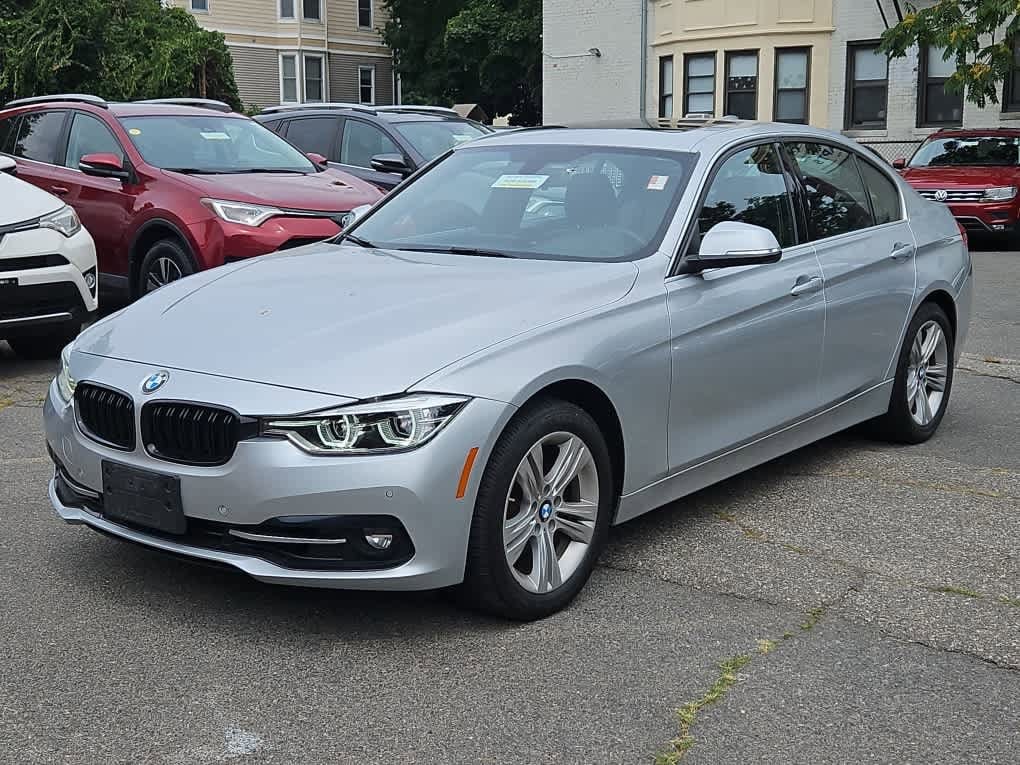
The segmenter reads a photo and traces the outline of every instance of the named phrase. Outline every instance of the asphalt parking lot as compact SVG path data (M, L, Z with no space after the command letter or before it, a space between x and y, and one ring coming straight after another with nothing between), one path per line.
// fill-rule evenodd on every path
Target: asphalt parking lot
M461 612L436 595L354 594L273 587L163 557L57 521L44 494L51 471L41 433L41 401L55 364L21 362L0 342L0 761L15 763L648 763L684 752L683 763L1016 762L1020 743L1020 252L975 252L975 316L948 413L936 438L921 447L893 447L844 433L618 528L589 586L569 610L536 624L509 624Z

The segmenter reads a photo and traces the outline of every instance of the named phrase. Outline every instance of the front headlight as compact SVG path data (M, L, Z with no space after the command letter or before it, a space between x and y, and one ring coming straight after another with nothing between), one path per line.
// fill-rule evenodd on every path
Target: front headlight
M76 382L70 373L69 369L71 348L72 348L73 342L64 347L60 356L60 367L56 379L56 385L58 393L62 400L67 403L72 400L76 386Z
M229 222L256 227L272 217L282 215L284 211L274 207L212 199L201 199L202 203L209 208L220 218Z
M42 216L39 220L39 226L42 228L49 228L58 231L66 237L71 237L78 233L82 227L79 219L73 208L67 205L53 213Z
M1017 194L1017 189L1014 185L1007 187L998 187L986 189L983 194L982 201L1007 201L1013 199Z
M469 399L457 396L426 394L416 394L401 398L353 405L291 418L263 418L261 429L262 434L286 437L304 451L319 455L343 455L396 452L416 448L434 437L465 405Z

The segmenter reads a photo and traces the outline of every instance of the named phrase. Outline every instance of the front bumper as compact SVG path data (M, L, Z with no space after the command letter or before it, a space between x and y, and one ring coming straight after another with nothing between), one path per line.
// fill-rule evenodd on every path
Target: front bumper
M307 455L285 440L258 439L240 442L230 462L217 467L194 467L161 461L139 449L125 453L85 438L75 422L73 405L64 404L52 384L43 409L48 446L68 477L78 486L101 494L103 460L179 477L184 514L198 524L226 524L241 531L282 517L366 515L395 518L411 538L413 557L393 567L358 570L315 570L287 566L260 556L201 546L113 521L86 503L70 503L59 496L56 480L50 483L49 498L59 516L68 523L84 524L116 537L178 555L231 566L265 582L332 588L414 590L446 587L462 580L477 484L494 438L512 412L507 404L475 398L436 438L420 449L403 454L333 458ZM175 399L225 402L241 411L302 411L339 403L336 398L174 370L171 385ZM136 413L142 405L139 383L151 366L102 359L103 382L124 391L136 390ZM456 498L458 484L467 454L476 446L480 450L463 499ZM79 380L91 378L84 370L96 366L97 357L72 353L72 374Z
M198 250L207 267L215 267L228 262L244 259L313 243L336 235L342 230L335 221L327 217L295 216L270 218L259 226L246 226L212 218L192 225L192 232L199 244ZM338 211L335 215L340 216L344 212Z
M1010 233L1016 229L1018 220L1018 210L1015 200L998 203L949 203L948 206L954 217L969 233Z

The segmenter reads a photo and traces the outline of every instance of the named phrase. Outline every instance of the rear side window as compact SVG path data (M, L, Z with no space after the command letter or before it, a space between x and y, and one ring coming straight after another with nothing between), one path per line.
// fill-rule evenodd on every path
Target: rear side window
M883 173L867 162L858 158L857 162L870 197L874 214L876 225L902 220L899 192L894 182Z
M724 162L713 179L698 217L699 231L703 237L715 224L726 221L736 221L763 227L772 231L783 248L796 244L791 201L778 153L771 143L740 150Z
M15 156L52 164L56 163L59 142L66 114L62 111L50 111L46 112L35 112L23 115L14 148Z
M332 149L335 137L339 130L339 123L337 119L332 117L311 117L309 118L295 119L289 123L286 136L289 141L305 152L314 152L330 159L335 159Z
M109 129L99 120L94 117L81 113L76 113L69 134L65 163L67 167L78 169L82 157L88 154L99 153L105 153L114 154L124 161L124 153L118 141Z
M805 143L787 143L788 150L799 170L807 192L808 220L811 238L818 240L874 226L868 197L854 155L849 152L827 144Z
M0 120L0 152L7 153L12 153L14 135L17 123L17 116Z

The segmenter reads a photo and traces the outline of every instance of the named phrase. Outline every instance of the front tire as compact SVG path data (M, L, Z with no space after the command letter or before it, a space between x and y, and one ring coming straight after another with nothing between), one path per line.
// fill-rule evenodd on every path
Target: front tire
M591 415L575 405L561 400L547 400L522 411L511 421L494 448L480 483L470 536L464 583L457 589L460 600L471 607L511 619L532 620L548 616L569 604L586 583L605 543L615 501L611 462L605 439Z
M187 251L174 239L164 239L157 242L147 251L140 265L136 288L136 296L141 297L172 282L194 273L195 267Z
M954 373L954 338L951 325L944 311L934 303L924 303L920 307L908 327L900 354L889 409L885 415L875 421L877 434L884 439L900 443L917 444L928 440L936 432L948 406Z
M45 331L31 334L8 338L8 343L19 357L28 360L44 360L58 357L65 346L76 338L82 327L81 321L72 321L55 325Z

